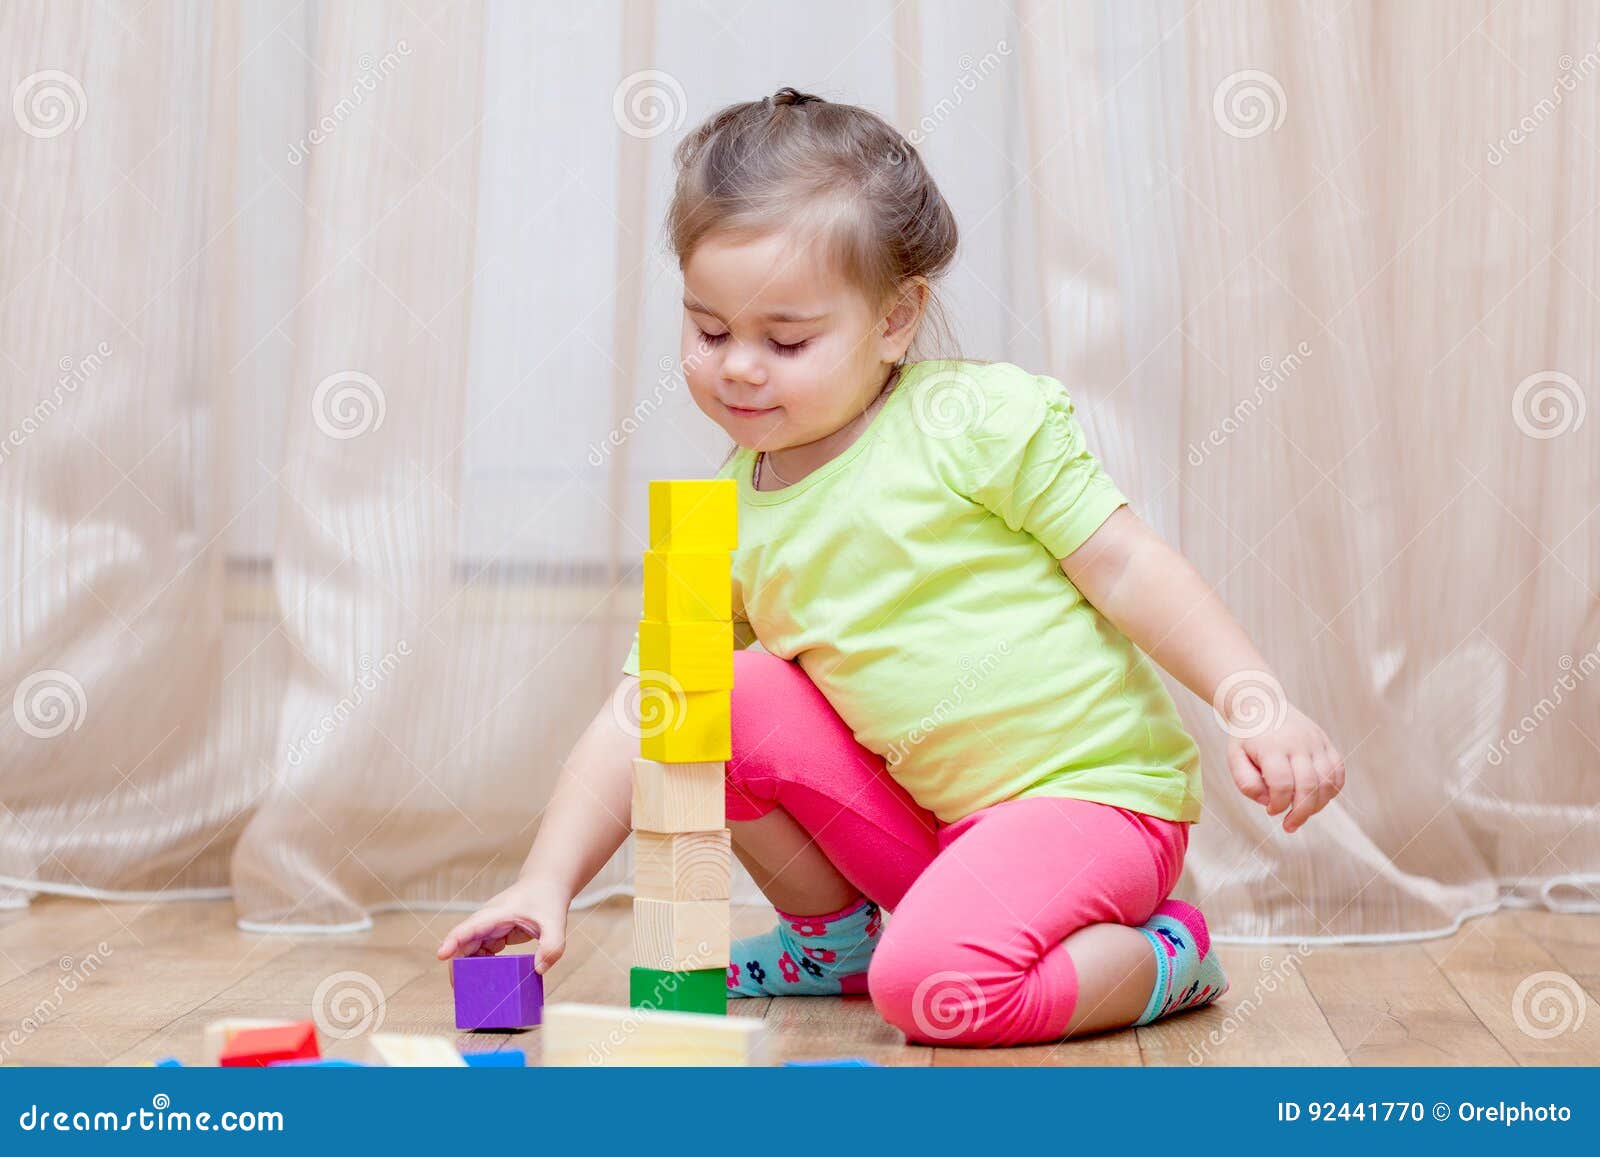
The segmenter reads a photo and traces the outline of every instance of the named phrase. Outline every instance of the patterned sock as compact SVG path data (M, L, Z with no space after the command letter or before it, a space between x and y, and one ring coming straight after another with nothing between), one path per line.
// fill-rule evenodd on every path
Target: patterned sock
M1165 1016L1210 1003L1227 991L1229 985L1216 955L1211 952L1209 930L1199 909L1182 901L1168 900L1160 904L1150 919L1137 929L1151 941L1157 962L1158 976L1148 1004L1134 1024L1143 1025Z
M879 907L864 896L840 911L824 915L802 916L778 912L778 925L765 934L745 938L733 943L727 974L728 997L810 995L835 995L866 992L866 973L883 924Z

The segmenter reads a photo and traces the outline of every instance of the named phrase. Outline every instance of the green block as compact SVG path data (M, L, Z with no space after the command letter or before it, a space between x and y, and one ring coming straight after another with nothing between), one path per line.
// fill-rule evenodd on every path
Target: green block
M673 972L643 967L632 967L630 974L630 1007L726 1015L726 969L722 967Z

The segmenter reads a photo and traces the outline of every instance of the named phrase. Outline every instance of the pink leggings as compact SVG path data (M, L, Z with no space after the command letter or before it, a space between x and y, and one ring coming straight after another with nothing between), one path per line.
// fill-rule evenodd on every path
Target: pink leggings
M1105 804L1068 798L1036 797L1003 801L946 825L920 806L890 776L881 757L864 748L799 665L759 651L737 651L732 699L732 757L727 766L726 814L731 822L755 819L779 806L799 823L849 882L893 915L868 969L868 990L879 1013L914 1042L971 1046L1029 1044L1061 1039L1070 1024L1079 992L1076 967L1062 940L1092 923L1142 924L1177 883L1187 846L1188 825Z

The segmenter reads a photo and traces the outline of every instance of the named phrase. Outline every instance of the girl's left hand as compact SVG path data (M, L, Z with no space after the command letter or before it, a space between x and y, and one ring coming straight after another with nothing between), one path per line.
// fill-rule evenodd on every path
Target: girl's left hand
M1346 779L1343 759L1321 728L1292 705L1288 705L1283 721L1261 734L1243 738L1231 733L1228 742L1228 766L1242 795L1266 806L1269 817L1288 810L1283 826L1285 833L1293 833L1341 792Z

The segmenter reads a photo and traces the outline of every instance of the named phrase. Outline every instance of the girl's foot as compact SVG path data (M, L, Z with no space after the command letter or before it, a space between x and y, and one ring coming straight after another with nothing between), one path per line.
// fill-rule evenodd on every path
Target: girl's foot
M864 896L840 911L823 915L801 916L778 912L779 923L767 933L742 939L733 944L727 974L728 997L814 995L836 995L866 992L867 969L884 923L878 906Z
M1165 1016L1202 1006L1215 1000L1228 990L1229 985L1216 955L1212 953L1207 925L1199 909L1182 901L1168 900L1158 906L1154 914L1139 929L1151 942L1157 961L1157 980L1147 1007L1134 1024L1143 1025Z

